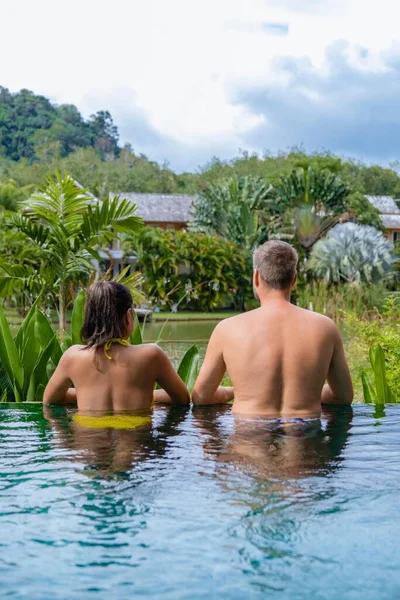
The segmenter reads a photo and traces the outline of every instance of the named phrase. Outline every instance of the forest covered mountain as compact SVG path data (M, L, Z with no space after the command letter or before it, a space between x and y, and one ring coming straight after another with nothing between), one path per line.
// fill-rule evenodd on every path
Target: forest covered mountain
M12 195L17 199L28 194L32 186L42 186L47 177L57 171L61 173L69 172L85 187L101 198L111 192L197 193L209 184L234 176L251 175L261 177L269 184L276 185L282 176L286 176L297 167L323 169L328 169L339 176L352 192L400 197L400 162L394 163L390 168L377 165L366 165L362 162L333 155L329 152L306 153L301 147L273 154L266 150L261 154L242 153L228 161L214 158L194 172L178 174L171 169L167 162L160 164L135 150L135 139L122 147L118 146L119 134L111 114L106 110L99 111L85 120L76 106L67 104L59 105L52 104L49 99L25 89L13 94L6 88L0 86L0 207L8 205L11 186L15 188Z
M0 155L16 161L22 158L26 158L30 161L39 160L48 152L57 152L63 158L78 148L93 147L104 157L118 155L119 151L118 142L118 131L109 112L104 110L98 112L85 121L76 107L68 104L54 105L45 97L24 89L17 93L12 93L6 88L0 86Z

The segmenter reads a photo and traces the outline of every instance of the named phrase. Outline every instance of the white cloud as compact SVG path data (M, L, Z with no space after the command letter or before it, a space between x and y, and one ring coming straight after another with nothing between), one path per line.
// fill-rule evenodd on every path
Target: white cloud
M338 40L347 40L348 61L360 70L375 71L385 66L385 50L389 56L397 38L400 9L396 0L380 0L378 11L375 3L363 0L168 0L68 0L27 0L21 1L3 0L0 9L2 32L0 39L0 83L14 91L24 87L51 97L56 102L74 103L87 115L99 109L110 109L119 128L122 141L130 141L137 150L142 150L158 160L172 158L176 167L194 165L219 151L225 156L233 156L238 147L259 150L257 136L250 134L268 123L268 111L255 110L249 103L236 104L232 90L264 86L280 87L288 78L288 71L277 68L278 57L307 58L320 75L330 77L324 60L326 49ZM305 94L314 101L321 91L304 84ZM370 50L364 59L359 47ZM288 139L286 133L282 138L282 146ZM135 141L135 130L141 133Z

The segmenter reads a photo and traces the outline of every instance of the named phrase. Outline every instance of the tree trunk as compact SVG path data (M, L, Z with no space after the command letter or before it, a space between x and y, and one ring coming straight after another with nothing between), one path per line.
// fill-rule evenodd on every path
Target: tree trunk
M63 338L63 334L66 327L65 301L65 288L63 280L60 285L59 304L59 332L60 342L62 342Z

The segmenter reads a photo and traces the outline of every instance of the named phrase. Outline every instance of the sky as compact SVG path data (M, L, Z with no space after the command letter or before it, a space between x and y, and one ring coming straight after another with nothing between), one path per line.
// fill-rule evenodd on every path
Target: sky
M85 117L99 110L109 109L120 132L120 143L129 142L136 151L160 162L166 161L177 171L194 170L214 157L229 159L241 152L274 152L300 146L309 151L332 151L341 155L384 164L400 158L400 43L399 39L400 3L394 0L220 0L0 0L0 84L14 92L26 88L49 97L54 103L74 103Z

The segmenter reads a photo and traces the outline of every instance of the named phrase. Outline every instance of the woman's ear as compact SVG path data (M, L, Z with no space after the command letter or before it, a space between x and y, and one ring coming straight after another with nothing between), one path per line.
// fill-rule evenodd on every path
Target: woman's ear
M126 314L126 320L128 337L132 334L134 327L134 317L132 308L129 308Z

